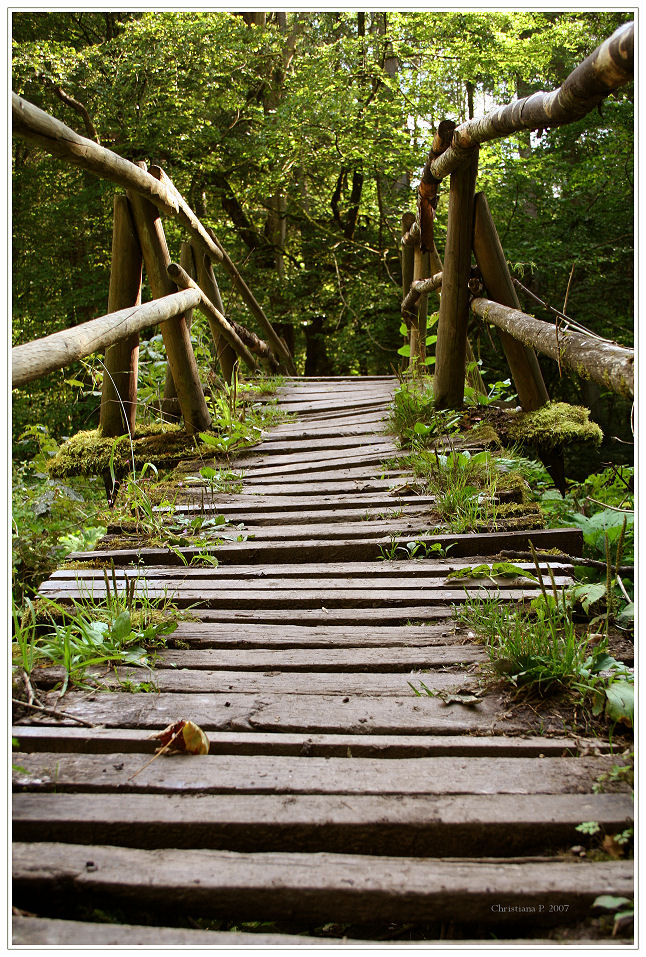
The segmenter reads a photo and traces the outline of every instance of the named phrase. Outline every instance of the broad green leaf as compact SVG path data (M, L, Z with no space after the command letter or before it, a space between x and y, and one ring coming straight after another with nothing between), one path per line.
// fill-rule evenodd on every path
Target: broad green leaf
M634 685L627 681L620 680L611 682L606 689L607 704L606 705L606 713L610 721L622 723L628 727L632 727L634 719Z

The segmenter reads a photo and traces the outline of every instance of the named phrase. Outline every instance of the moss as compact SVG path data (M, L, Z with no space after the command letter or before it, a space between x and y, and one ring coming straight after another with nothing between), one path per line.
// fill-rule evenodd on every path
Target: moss
M173 467L180 459L200 452L208 456L209 452L196 436L190 435L177 425L160 423L138 428L132 436L132 449L129 435L113 438L106 438L97 430L79 432L64 444L50 462L48 468L53 478L64 478L75 475L99 475L110 472L110 461L117 477L122 477L130 472L134 452L135 469L141 469L147 461L158 467Z
M589 410L581 406L574 406L561 402L551 402L535 411L517 414L510 422L509 435L516 441L524 445L531 445L542 450L551 450L575 443L590 443L597 447L603 442L603 434L598 425L589 420Z
M485 448L491 447L500 448L502 444L500 437L494 428L488 424L483 422L471 428L464 437L470 442L477 441Z
M500 474L496 479L496 494L506 502L514 502L522 504L531 502L531 490L527 482L521 473L513 471Z

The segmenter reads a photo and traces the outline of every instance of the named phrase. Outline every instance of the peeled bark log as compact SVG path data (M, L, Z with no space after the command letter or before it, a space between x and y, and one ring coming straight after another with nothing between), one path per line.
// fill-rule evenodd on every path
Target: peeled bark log
M484 320L507 332L518 340L559 362L561 366L571 370L584 379L590 378L606 388L632 399L634 395L634 350L571 331L557 329L555 325L539 320L520 311L483 298L472 300L471 308L474 313Z
M451 180L442 286L437 336L434 388L436 408L461 408L464 400L466 337L469 307L469 287L473 226L473 202L475 182L477 173L477 149L472 162L452 175Z
M197 306L200 296L195 289L183 291L137 306L120 310L40 339L14 347L12 351L12 387L17 388L41 376L65 367L76 360L83 358L138 333L142 329L165 322L183 314L184 310Z
M428 278L417 282L413 282L410 286L408 294L402 302L401 309L402 316L408 313L413 313L419 299L421 295L434 291L440 288L442 284L442 273L440 272Z
M433 177L440 180L463 164L475 146L520 130L537 130L565 124L579 119L591 111L611 92L631 80L633 76L634 38L634 23L630 22L621 26L576 68L556 91L550 93L538 92L494 111L479 119L468 121L455 129L450 148L431 164L430 171Z
M145 197L163 213L182 222L192 236L207 248L211 257L218 261L222 260L222 252L191 209L185 202L178 202L177 193L170 190L147 172L117 154L78 134L65 124L13 93L12 98L13 132L17 135L36 143L46 151L96 175L116 183L124 188L133 190Z
M108 347L106 351L100 414L100 430L104 436L114 437L134 431L136 414L139 335L137 331L127 338ZM108 306L109 313L141 304L142 255L127 198L117 193L114 198L114 213L112 251Z
M404 239L408 234L412 226L415 225L415 217L413 213L408 212L403 214L402 219L402 250L401 254L402 274L402 290L404 301L407 299L413 281L414 273L414 250L412 244L403 245ZM404 309L402 304L402 315L407 326L411 329L415 319L415 309Z
M235 350L237 355L244 360L247 366L253 371L257 371L257 364L246 345L242 341L223 314L215 307L200 288L177 263L170 263L167 268L168 275L173 282L183 288L196 290L200 295L200 301L195 305L206 315L213 336L221 335Z
M437 130L434 135L430 152L423 170L421 179L418 189L418 215L417 219L420 229L420 244L423 252L430 251L434 246L434 230L433 226L438 196L438 186L441 181L435 178L431 172L432 163L450 146L452 136L456 126L455 121L445 120L440 122Z
M424 364L426 357L426 334L428 310L428 293L422 292L418 298L415 313L415 320L411 328L410 371L425 372ZM430 256L428 252L423 252L419 246L414 249L414 283L421 283L428 277L430 270Z
M206 254L202 254L201 248L195 246L194 251L197 269L196 281L201 290L219 311L224 315L224 308L216 278L209 258ZM231 383L233 376L233 372L237 359L236 352L223 337L218 334L215 344L216 354L224 382Z
M520 308L520 303L516 294L499 237L484 194L479 192L475 197L474 252L488 295L492 300L513 308ZM503 330L499 330L500 337L521 406L526 411L536 410L550 400L538 361L533 349L519 342Z

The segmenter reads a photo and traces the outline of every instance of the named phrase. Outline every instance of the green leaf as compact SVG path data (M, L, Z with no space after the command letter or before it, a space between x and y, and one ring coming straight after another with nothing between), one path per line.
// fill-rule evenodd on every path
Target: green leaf
M132 631L131 617L129 611L124 611L116 618L110 630L111 636L114 640L121 642L125 640L130 635Z
M575 586L570 593L571 597L576 601L580 601L583 609L586 614L589 612L591 606L601 599L606 595L606 583L593 583L591 584L583 584Z
M405 322L402 321L401 325L399 330L401 335L406 336L408 336L408 332L409 332L408 328Z
M610 910L615 910L627 904L632 904L633 902L628 898L609 895L599 895L594 901L592 906L604 908Z
M606 689L607 704L606 705L606 715L612 723L618 722L629 727L633 727L634 717L634 686L631 682L620 680L611 682Z
M397 350L397 354L406 357L410 358L410 344L406 343L401 347Z

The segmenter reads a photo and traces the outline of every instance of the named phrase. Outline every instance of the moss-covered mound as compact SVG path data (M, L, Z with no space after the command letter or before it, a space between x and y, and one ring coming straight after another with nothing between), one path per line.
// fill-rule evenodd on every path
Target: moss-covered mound
M540 450L551 450L575 443L590 443L597 447L603 442L603 434L599 426L589 420L589 410L581 406L574 406L561 402L551 402L535 411L517 414L510 420L508 432L510 438L522 445L530 445Z
M49 463L49 471L52 477L61 478L77 475L100 475L109 472L112 456L112 466L117 477L122 477L129 473L132 467L132 455L134 454L135 469L139 470L147 463L151 463L159 469L173 468L181 459L202 455L211 459L213 452L194 435L189 435L178 425L158 423L137 428L132 438L132 448L128 435L116 438L106 438L97 430L79 432L65 443Z

